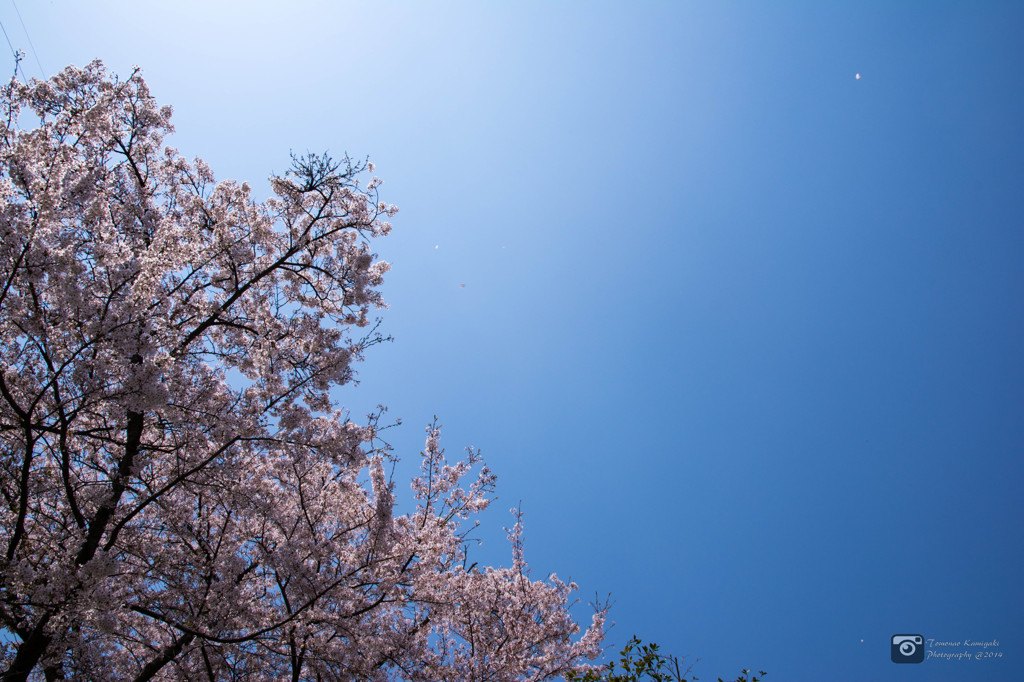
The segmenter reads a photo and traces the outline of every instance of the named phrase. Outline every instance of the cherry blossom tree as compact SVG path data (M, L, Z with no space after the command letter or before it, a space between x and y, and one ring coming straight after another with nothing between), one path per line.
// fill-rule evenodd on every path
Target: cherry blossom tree
M157 105L138 72L117 80L98 62L27 84L12 80L3 91L0 115L0 545L0 664L4 680L48 679L543 680L588 670L586 660L599 654L605 610L598 609L584 634L568 613L575 585L554 577L532 580L523 553L521 518L509 532L513 555L509 568L467 567L466 536L496 483L476 451L449 464L436 423L429 426L420 477L413 480L404 516L395 511L401 493L387 473L393 454L381 438L378 414L357 425L333 401L330 390L353 380L353 363L382 338L369 314L383 304L377 288L389 266L374 255L370 241L388 234L395 208L380 201L372 164L320 155L296 157L289 172L271 179L273 198L258 203L246 183L216 181L208 165L164 146L172 110Z

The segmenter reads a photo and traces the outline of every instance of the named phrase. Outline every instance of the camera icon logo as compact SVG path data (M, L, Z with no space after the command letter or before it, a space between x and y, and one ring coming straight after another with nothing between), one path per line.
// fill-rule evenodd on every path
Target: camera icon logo
M924 659L924 639L922 635L910 634L892 635L891 644L891 660L895 663L922 663Z

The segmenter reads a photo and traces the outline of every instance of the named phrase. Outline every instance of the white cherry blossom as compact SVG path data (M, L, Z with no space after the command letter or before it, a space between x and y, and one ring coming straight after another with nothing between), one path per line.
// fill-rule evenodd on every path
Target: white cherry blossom
M460 462L446 462L437 425L430 426L420 475L412 484L413 512L395 513L403 490L386 476L391 451L379 440L378 413L362 425L347 420L330 391L354 379L353 364L382 339L371 317L383 304L378 288L390 266L374 254L372 241L389 233L396 208L379 200L376 177L360 190L359 175L374 169L370 163L311 155L295 158L291 171L270 181L275 197L258 203L246 182L218 181L203 160L188 161L163 141L171 131L171 109L158 106L138 72L120 81L95 62L83 68L68 68L48 81L7 84L0 113L0 585L0 664L5 680L48 679L545 680L582 667L599 652L605 611L599 609L583 635L568 611L575 585L557 579L531 580L524 557L520 519L510 533L512 561L510 568L467 568L465 537L496 483L475 450Z

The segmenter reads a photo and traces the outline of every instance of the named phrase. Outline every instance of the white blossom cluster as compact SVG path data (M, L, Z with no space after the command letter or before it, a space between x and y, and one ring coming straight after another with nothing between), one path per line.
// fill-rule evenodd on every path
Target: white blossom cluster
M511 568L466 568L465 537L474 514L486 506L495 480L476 452L451 465L444 458L436 425L429 428L420 477L412 482L416 512L396 516L394 484L384 472L389 450L379 442L375 416L362 426L346 420L329 391L353 379L352 364L381 339L368 315L384 304L377 289L389 267L372 253L370 240L388 234L395 207L378 200L376 177L360 188L358 176L373 165L319 156L297 157L289 173L270 179L275 198L257 203L244 182L216 181L209 167L164 145L172 110L157 105L138 73L119 81L96 62L29 85L13 81L3 89L0 128L0 623L0 664L5 680L50 679L543 680L581 669L601 651L603 609L583 635L567 611L575 584L528 578L520 522L511 530Z

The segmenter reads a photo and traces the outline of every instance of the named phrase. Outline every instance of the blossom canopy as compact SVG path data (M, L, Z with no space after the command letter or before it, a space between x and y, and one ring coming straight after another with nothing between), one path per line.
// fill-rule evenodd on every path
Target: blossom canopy
M447 463L436 423L429 427L420 476L412 482L413 511L397 515L395 485L385 472L392 452L380 438L377 414L356 425L333 401L330 390L353 380L353 364L382 339L370 315L384 304L377 288L390 266L375 256L370 242L389 233L396 208L379 200L372 164L322 155L295 157L288 173L271 178L272 198L256 202L247 183L216 181L211 168L164 145L172 110L158 106L138 71L118 80L98 62L27 84L12 80L3 90L0 117L0 237L0 626L7 630L0 652L4 680L45 679L542 680L581 670L600 652L604 611L599 609L583 635L569 613L573 583L529 578L518 520L510 532L513 561L509 568L467 568L465 538L475 513L486 507L496 479L473 450L461 461Z

